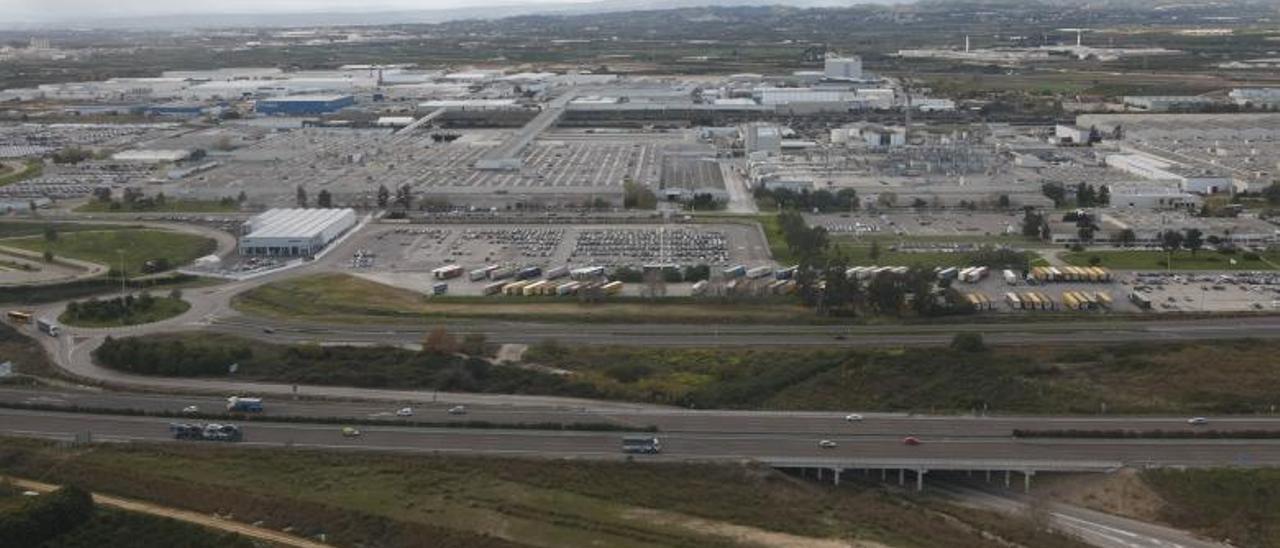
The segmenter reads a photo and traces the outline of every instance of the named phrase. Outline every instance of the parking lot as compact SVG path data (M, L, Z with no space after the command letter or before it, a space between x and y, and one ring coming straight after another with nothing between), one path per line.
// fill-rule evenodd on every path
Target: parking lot
M426 292L434 281L429 272L443 266L456 264L469 271L489 266L516 267L536 266L546 269L562 266L573 268L591 266L638 268L654 264L693 265L706 264L714 270L730 265L772 266L766 243L756 227L744 224L667 226L659 225L571 225L559 227L506 225L472 225L379 227L359 236L356 255L349 258L346 268L352 273L382 282ZM472 282L465 276L448 280L450 294L479 294L487 281ZM670 294L679 294L681 290L674 288Z
M1020 232L1021 212L998 213L959 211L916 213L912 212L873 212L860 211L851 213L811 215L805 217L812 226L823 226L834 235L849 236L895 236L918 237L978 237Z
M1242 273L1188 273L1136 272L1123 281L1128 287L1149 299L1155 312L1211 312L1280 310L1280 274L1272 272Z

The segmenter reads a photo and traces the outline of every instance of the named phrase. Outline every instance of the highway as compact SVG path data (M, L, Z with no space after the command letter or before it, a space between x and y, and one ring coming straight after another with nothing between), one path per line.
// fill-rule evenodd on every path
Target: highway
M411 400L392 402L295 400L291 398L268 399L263 417L277 417L442 423L480 421L506 425L538 423L606 423L638 429L654 426L667 433L797 434L816 439L825 436L878 436L899 437L909 435L946 438L1010 438L1014 429L1139 430L1189 431L1210 429L1220 431L1259 430L1280 430L1280 417L1212 417L1208 426L1191 426L1184 417L1083 416L1070 417L915 415L900 413L860 413L864 420L855 422L845 421L845 412L694 410L666 407L629 408L606 406L570 407L520 406L515 404L470 406L464 415L448 414L451 403ZM130 410L176 413L193 404L203 413L224 413L225 397L109 392L38 388L0 388L0 404L49 406L66 408ZM406 405L415 410L412 417L395 417L395 412Z
M1045 463L1104 462L1133 466L1280 466L1280 440L1103 440L1013 439L1009 434L1011 427L1053 424L1065 427L1138 425L1178 428L1179 418L1130 419L1009 417L991 418L885 415L867 415L862 422L846 422L840 414L811 413L688 411L590 412L504 409L500 410L472 410L464 419L503 422L531 422L545 420L585 422L603 419L627 424L660 426L665 451L659 459L754 460L770 463L812 462L815 466L854 467L860 462L901 460L925 468L940 466L945 461L1028 463L1026 468L1048 467ZM620 457L617 432L576 432L488 429L430 428L407 426L360 426L366 434L357 440L341 437L338 425L274 423L267 420L242 422L248 442L258 445L420 452L446 452L612 458ZM168 440L166 425L175 419L10 409L0 409L0 433L47 437L66 437L91 431L98 440ZM366 404L320 403L281 403L290 412L325 413L329 416L368 417ZM120 397L169 410L189 401L216 409L214 400L165 401L165 396L96 396L79 400L82 405L121 403ZM3 400L56 405L72 398L54 392L6 390L0 393ZM1280 420L1215 419L1222 426L1280 426ZM439 421L450 415L436 408L420 408L415 420ZM920 446L905 446L900 439L910 433L924 441ZM824 450L816 443L821 439L834 440L839 447ZM382 418L389 408L374 412Z

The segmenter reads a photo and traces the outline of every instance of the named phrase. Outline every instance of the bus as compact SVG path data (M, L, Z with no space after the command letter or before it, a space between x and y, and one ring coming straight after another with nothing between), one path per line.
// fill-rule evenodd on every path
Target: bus
M10 310L7 314L8 319L13 323L18 324L29 324L34 316L32 311Z
M656 454L661 452L661 444L658 437L650 435L643 435L639 436L624 436L622 439L622 452L632 454Z

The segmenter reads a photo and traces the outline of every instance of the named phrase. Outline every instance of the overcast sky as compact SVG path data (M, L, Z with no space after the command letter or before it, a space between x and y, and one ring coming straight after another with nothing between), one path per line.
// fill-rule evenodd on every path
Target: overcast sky
M0 18L12 17L19 20L38 20L42 21L99 17L125 17L133 15L159 15L205 13L255 13L319 11L380 11L405 9L424 10L493 5L578 3L588 0L218 0L208 1L186 0L0 0Z

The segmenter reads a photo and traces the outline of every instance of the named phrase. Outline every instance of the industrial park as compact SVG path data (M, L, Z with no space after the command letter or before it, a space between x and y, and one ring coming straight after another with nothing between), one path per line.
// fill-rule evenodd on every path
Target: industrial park
M1276 6L1247 0L1205 6L936 1L831 6L791 0L772 5L577 5L261 15L258 23L213 7L86 22L0 24L0 539L32 546L227 546L342 546L1265 547L1277 544L1280 417L1280 71ZM61 530L36 524L42 514L65 517Z

